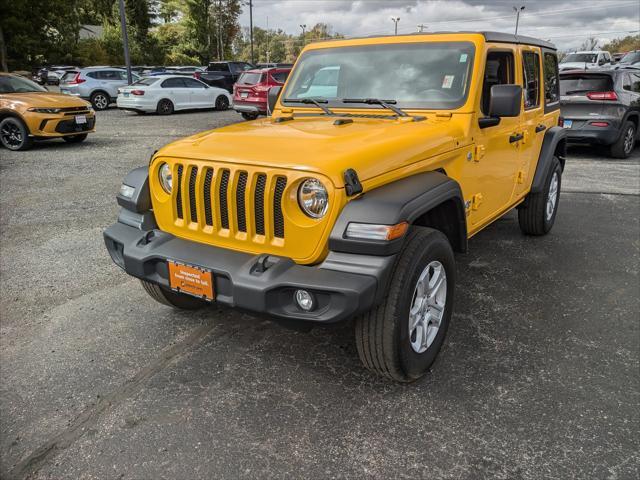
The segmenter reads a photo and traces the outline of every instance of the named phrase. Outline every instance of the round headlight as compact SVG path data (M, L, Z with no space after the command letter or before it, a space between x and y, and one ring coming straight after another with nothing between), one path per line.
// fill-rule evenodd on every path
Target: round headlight
M298 190L298 203L305 214L312 218L321 218L326 214L329 202L328 199L328 193L326 189L320 181L314 178L310 178L302 182Z
M170 194L172 190L172 174L171 169L169 165L163 162L159 169L159 177L160 183L165 192Z

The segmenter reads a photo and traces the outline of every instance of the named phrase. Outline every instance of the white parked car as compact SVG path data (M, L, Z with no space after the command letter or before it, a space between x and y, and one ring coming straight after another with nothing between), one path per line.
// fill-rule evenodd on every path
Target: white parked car
M122 87L118 90L117 103L118 108L140 112L156 112L167 116L177 110L192 109L207 109L214 108L218 110L225 110L229 108L232 98L226 90L210 86L196 79L179 75L160 75L149 77L145 77L126 87Z
M584 70L596 68L606 68L611 67L612 63L610 53L606 51L581 51L567 54L559 64L559 71L574 70Z

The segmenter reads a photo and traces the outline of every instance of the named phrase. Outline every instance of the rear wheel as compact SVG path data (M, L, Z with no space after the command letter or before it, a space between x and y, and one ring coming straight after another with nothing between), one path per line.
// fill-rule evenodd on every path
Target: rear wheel
M84 133L86 134L82 134L67 136L62 137L65 142L70 143L79 143L84 141L88 136L88 134Z
M256 113L250 113L242 112L241 114L243 118L244 119L248 121L254 120L258 118L258 114Z
M19 118L9 117L0 122L0 141L5 148L16 151L29 149L33 144L33 139L29 135L27 127Z
M157 109L157 113L161 115L167 115L172 114L174 110L174 106L172 102L167 99L163 99L158 102Z
M610 148L610 155L615 158L628 158L635 146L636 138L636 127L634 123L628 120L624 125L619 138Z
M215 109L220 111L229 109L229 99L224 95L220 95L216 98L215 105Z
M177 293L159 286L159 285L142 280L140 281L145 291L155 300L160 303L177 309L190 310L195 310L205 307L207 303L197 298L184 294Z
M397 260L389 285L388 295L381 304L357 319L355 325L356 345L360 359L366 368L379 375L401 382L411 382L425 374L433 363L443 344L452 314L455 282L455 263L452 249L445 235L436 230L422 227L412 227Z
M103 110L107 109L110 103L110 98L105 92L99 91L93 93L90 98L90 102L95 110Z
M528 194L523 204L518 207L518 218L520 227L522 232L528 235L545 235L550 231L554 223L558 208L561 186L561 176L562 172L560 163L557 157L553 157L546 176L543 191Z

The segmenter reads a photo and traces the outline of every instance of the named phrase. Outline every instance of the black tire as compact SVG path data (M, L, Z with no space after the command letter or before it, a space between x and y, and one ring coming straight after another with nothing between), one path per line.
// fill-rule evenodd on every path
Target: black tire
M425 374L433 363L443 344L449 324L453 308L455 281L455 263L453 251L447 237L439 231L424 227L411 227L402 250L397 259L389 284L389 291L382 303L367 313L356 319L355 326L355 338L359 357L366 368L379 375L400 382L412 382ZM411 346L415 339L409 327L409 313L416 298L414 295L418 280L421 276L434 262L440 264L446 274L446 298L439 328L430 343L423 352L419 353Z
M518 208L518 217L520 229L524 234L537 236L547 234L551 229L555 221L560 198L562 169L558 158L554 156L546 174L543 190L536 193L529 193L522 204ZM551 211L547 210L550 193L552 182L556 174L557 182L556 187L555 202Z
M110 96L106 92L102 91L94 91L90 97L90 101L94 109L98 111L106 110L109 106L111 102Z
M29 136L29 132L27 126L19 118L11 117L6 117L0 124L0 141L5 148L15 151L22 151L31 148L33 144L33 138Z
M158 102L158 103L156 112L160 115L169 115L173 113L174 111L174 106L170 99L163 99Z
M186 310L196 310L205 307L207 303L195 297L184 294L177 293L159 286L159 285L142 280L140 281L145 291L155 300L160 303L177 309Z
M65 142L70 143L80 143L84 141L88 136L88 135L89 134L85 133L84 134L80 134L62 137Z
M242 112L241 114L244 120L250 121L258 118L258 114L254 113L252 113Z
M609 153L611 157L616 158L625 159L629 157L635 147L636 137L636 125L631 121L626 121L622 128L620 136L616 142L610 146Z
M215 105L215 109L219 111L223 111L228 109L230 104L229 103L229 99L225 96L227 95L220 95L216 98Z

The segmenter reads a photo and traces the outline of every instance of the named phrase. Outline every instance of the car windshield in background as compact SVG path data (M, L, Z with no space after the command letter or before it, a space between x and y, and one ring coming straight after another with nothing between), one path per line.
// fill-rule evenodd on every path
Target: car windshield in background
M640 52L630 52L625 55L620 59L620 63L627 64L631 64L635 63L640 62Z
M333 106L344 106L340 99L366 99L371 98L397 101L396 106L402 108L439 109L452 109L460 107L466 101L473 65L474 45L468 42L421 42L320 49L308 51L302 55L283 95L284 102L308 98L325 99ZM377 105L357 104L359 108L381 108Z
M159 81L159 78L147 77L146 77L132 83L132 85L138 85L149 86Z
M568 76L560 76L560 93L562 96L583 95L588 92L599 92L610 91L612 88L612 80L610 76L606 75L572 75Z
M262 74L260 73L256 73L246 72L241 74L237 83L249 85L254 85L262 82Z
M47 92L47 89L25 78L14 76L0 76L0 94L5 93L19 93L42 92Z
M576 53L567 55L560 63L579 62L592 63L596 63L597 55L593 54L574 54Z

